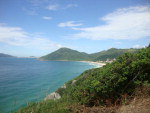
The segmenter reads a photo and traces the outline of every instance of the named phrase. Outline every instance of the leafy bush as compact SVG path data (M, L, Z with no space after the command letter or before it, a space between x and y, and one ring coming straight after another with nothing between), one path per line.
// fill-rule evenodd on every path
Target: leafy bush
M149 70L150 64L150 49L149 47L145 49L142 49L139 53L135 54L127 53L119 57L118 57L116 61L101 68L89 70L84 73L79 77L78 76L76 86L69 86L66 90L65 94L70 94L70 99L76 100L78 102L82 104L85 104L89 106L104 104L107 104L107 102L113 103L124 94L126 94L130 95L134 92L135 88L141 85L146 83L149 84L150 82L150 68Z

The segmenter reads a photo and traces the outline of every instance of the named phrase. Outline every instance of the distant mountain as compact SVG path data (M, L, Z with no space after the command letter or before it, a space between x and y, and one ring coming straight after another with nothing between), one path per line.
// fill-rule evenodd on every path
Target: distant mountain
M90 55L92 59L92 60L97 61L106 61L108 59L112 59L116 58L121 55L125 53L129 53L127 52L132 53L134 53L138 51L140 49L132 49L134 48L128 49L120 49L112 48L110 49L109 49L105 51L103 51L96 53Z
M15 57L7 54L0 53L0 57Z
M108 59L112 59L116 58L121 55L128 52L133 53L138 51L138 49L132 49L134 48L128 49L120 49L112 48L105 51L97 52L99 53L88 54L84 52L78 52L78 51L67 48L62 48L58 49L58 50L51 53L47 55L40 57L40 60L60 60L75 61L84 61L82 60L89 61L106 61Z
M51 53L47 55L40 58L42 60L62 60L77 61L86 60L90 60L90 56L86 53L82 52L78 52L78 51L67 48L62 48L58 49L58 50Z

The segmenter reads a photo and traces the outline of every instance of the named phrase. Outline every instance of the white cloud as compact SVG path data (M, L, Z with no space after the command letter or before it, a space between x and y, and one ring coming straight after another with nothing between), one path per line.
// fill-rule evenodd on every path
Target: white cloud
M123 43L121 42L115 42L115 44L119 45Z
M71 37L78 38L86 38L94 40L111 39L116 39L114 40L123 39L137 39L150 36L150 6L138 6L134 7L131 7L118 9L115 11L99 19L105 22L105 23L106 24L97 26L84 28L76 28L73 30L78 30L81 32L76 34L75 34Z
M31 16L35 15L39 15L40 11L43 7L47 6L47 4L50 4L50 0L25 0L29 3L30 3L29 7L27 4L27 6L23 6L22 10L23 8L23 11L26 11L24 12L28 14L29 15L33 15Z
M75 7L79 7L78 6L77 4L68 4L63 6L58 4L55 4L51 5L51 4L47 6L46 9L50 10L54 10L52 11L57 10L62 10Z
M38 15L37 8L36 7L28 8L23 7L22 9L26 14L34 16L32 15Z
M66 5L65 9L74 7L78 7L78 5L76 4L69 4L67 5Z
M41 17L46 20L52 20L52 17L46 16Z
M74 27L84 25L80 23L76 23L75 21L66 21L68 22L63 22L58 24L59 27Z
M24 31L22 28L18 27L11 27L1 24L0 25L0 43L3 43L14 46L19 46L29 48L33 48L43 50L49 50L56 49L61 47L61 45L51 41L52 40L50 40L46 38L41 36L37 36L34 34L30 34Z
M28 2L30 2L33 6L37 6L41 5L45 3L49 3L51 1L47 0L28 0Z
M57 4L53 5L48 5L46 8L46 9L51 10L58 10L60 6Z
M133 48L137 48L137 49L146 47L144 46L143 46L136 44L138 45L134 45Z

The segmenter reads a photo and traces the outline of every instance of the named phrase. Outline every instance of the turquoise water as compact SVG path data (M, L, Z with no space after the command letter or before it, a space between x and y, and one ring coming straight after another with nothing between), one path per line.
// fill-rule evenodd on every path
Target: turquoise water
M9 113L13 111L15 111L21 107L26 106L28 102L36 102L42 100L48 94L54 91L61 86L66 82L81 74L82 72L86 70L94 67L93 65L89 65L88 63L79 62L53 61L39 61L35 59L27 58L0 58L0 113Z

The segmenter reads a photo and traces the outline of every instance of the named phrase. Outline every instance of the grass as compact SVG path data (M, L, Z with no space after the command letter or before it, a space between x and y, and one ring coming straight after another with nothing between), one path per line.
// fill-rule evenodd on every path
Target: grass
M28 107L23 108L16 113L68 113L69 111L69 109L65 107L69 104L68 103L64 103L64 100L62 103L62 99L59 100L54 100L56 101L52 100L49 100L36 103L30 103L28 106Z

